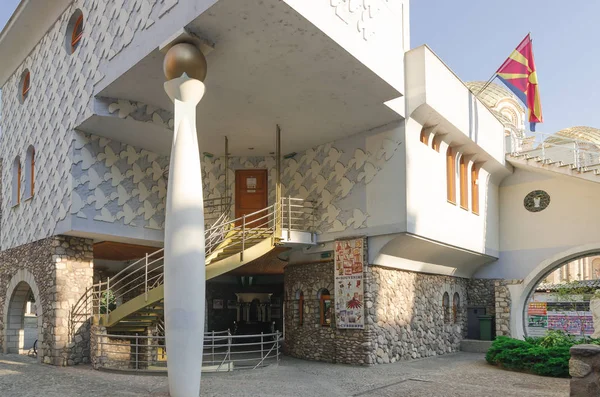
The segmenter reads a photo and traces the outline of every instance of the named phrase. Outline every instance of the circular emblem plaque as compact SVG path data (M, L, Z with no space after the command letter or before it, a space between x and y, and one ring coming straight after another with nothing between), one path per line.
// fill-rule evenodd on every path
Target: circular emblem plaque
M524 205L527 210L531 212L539 212L547 208L550 203L550 197L548 193L542 190L536 190L531 192L525 197L524 201Z

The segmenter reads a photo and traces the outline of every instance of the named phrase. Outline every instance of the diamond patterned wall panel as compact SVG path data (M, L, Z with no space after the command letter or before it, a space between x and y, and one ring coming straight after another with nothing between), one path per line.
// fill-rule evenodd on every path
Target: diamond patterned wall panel
M3 183L2 188L2 219L0 239L2 250L44 238L54 234L58 224L71 212L73 183L72 179L74 128L91 115L94 86L104 77L100 71L111 59L129 46L136 35L150 27L177 4L178 0L76 0L51 28L2 88L2 116L0 123L2 134L0 147L3 164L2 180L11 182L12 164L17 155L23 160L30 144L36 148L36 192L32 200L25 200L13 208L10 198L12 193L11 183ZM68 54L65 36L69 18L76 9L81 9L85 18L83 39L74 54ZM31 89L23 105L19 101L20 78L25 68L31 72ZM24 174L20 192L24 193Z

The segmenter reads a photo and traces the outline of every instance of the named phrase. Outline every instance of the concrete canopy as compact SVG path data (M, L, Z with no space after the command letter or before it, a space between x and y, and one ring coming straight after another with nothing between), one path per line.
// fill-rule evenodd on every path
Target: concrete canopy
M282 153L296 152L401 119L402 118L383 103L402 95L285 3L274 0L255 1L220 0L185 28L214 44L214 50L207 55L208 75L205 81L207 93L198 107L197 124L201 150L219 155L224 153L224 136L229 137L231 155L268 155L275 150L275 123L282 126ZM171 109L172 105L163 90L162 53L156 49L98 94L98 96L136 101L164 109ZM146 123L136 123L115 131L115 126L104 122L105 117L95 115L79 128L84 131L121 140L144 147L148 145L147 127ZM168 152L171 135L166 131L167 137L164 150L159 150L154 142L153 151Z

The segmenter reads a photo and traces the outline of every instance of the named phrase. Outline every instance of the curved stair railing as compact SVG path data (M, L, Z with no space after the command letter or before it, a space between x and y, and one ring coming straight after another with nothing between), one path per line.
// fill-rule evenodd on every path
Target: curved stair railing
M288 230L288 239L292 231L300 231L313 232L314 224L314 202L289 197L282 199L280 203L272 205L258 211L229 220L229 205L209 228L205 228L205 240L207 279L215 277L242 265L263 255L275 246L281 238L281 229ZM111 313L126 302L143 297L143 302L151 305L162 299L162 288L164 280L164 249L159 249L132 263L113 276L90 287L73 307L70 318L72 335L76 333L76 327L92 317L98 320L101 325L110 326L109 317ZM130 317L125 320L145 327L156 323L158 314L150 315ZM161 307L157 308L148 308L149 313L160 311Z

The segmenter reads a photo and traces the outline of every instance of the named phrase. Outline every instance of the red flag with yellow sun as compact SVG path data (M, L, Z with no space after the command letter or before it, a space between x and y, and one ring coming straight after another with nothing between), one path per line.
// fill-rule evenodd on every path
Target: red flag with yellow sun
M535 124L543 122L541 104L536 70L534 60L531 37L529 33L496 72L496 74L509 89L519 97L528 108L531 131L535 131Z

